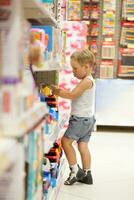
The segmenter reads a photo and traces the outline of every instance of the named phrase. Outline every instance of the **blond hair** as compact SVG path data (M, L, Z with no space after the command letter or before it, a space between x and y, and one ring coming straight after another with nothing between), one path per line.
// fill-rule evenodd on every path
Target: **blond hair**
M91 68L92 67L93 68L95 64L95 57L93 53L88 49L83 49L79 51L75 51L71 56L71 59L73 59L77 61L80 65L89 64Z

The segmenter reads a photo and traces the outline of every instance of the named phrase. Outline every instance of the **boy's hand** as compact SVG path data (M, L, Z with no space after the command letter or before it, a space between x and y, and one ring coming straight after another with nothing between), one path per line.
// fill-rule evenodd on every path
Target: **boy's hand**
M55 95L59 95L60 91L60 87L59 89L58 86L54 85L51 85L50 87L52 91L53 94Z

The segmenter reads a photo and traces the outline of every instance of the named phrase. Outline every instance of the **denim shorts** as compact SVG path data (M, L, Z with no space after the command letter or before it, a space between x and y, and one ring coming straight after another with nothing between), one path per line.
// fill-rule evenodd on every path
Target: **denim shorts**
M76 140L78 142L88 142L90 138L91 134L92 131L94 126L95 120L94 116L89 118L85 117L83 117L71 116L69 120L69 125L66 131L65 132L64 136L69 138L72 139Z

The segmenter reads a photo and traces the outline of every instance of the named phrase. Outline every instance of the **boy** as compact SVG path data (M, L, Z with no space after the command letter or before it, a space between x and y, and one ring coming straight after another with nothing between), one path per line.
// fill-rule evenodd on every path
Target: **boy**
M95 59L94 55L91 51L87 49L82 49L84 50L74 52L71 56L71 63L72 69L74 76L80 80L77 86L71 91L62 90L56 86L51 87L53 94L57 95L63 98L66 98L72 100L71 105L71 114L68 127L62 139L62 146L69 164L70 168L70 174L68 178L64 184L67 185L71 185L78 181L87 184L92 184L93 182L90 168L91 166L91 157L90 152L88 148L88 144L91 134L95 120L94 117L94 112L95 90L95 84L93 78L91 74L95 63ZM77 141L78 147L82 161L82 165L83 169L81 169L77 163L76 153L72 145L73 141Z

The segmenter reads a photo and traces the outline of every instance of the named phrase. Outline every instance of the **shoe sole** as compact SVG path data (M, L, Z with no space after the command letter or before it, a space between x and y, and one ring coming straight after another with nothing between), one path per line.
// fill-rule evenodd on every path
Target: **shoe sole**
M94 183L92 182L85 181L81 180L76 181L84 184L92 185Z

